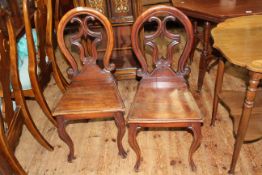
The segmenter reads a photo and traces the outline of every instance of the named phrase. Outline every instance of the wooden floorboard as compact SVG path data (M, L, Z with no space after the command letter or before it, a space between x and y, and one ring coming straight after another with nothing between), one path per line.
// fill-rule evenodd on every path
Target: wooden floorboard
M195 93L198 70L199 53L196 53L194 61L192 65L192 72L190 78L190 87L194 95L201 110L204 120L204 124L202 128L203 137L202 144L193 157L197 166L197 172L192 172L189 166L188 159L188 153L192 138L191 133L184 130L160 130L150 129L139 133L137 138L142 152L143 160L139 172L135 173L133 169L135 161L135 155L129 146L127 140L127 132L123 140L124 146L128 150L128 155L126 159L121 159L118 155L116 143L116 128L113 120L106 120L83 122L76 123L68 125L67 130L74 142L77 159L71 163L67 163L67 158L68 148L59 138L56 130L44 115L35 101L28 100L29 108L36 124L46 138L55 147L54 151L50 152L46 150L35 141L25 127L19 144L16 150L16 156L26 171L31 175L129 175L133 174L142 175L221 175L227 174L230 165L234 141L232 126L232 122L227 111L220 104L218 113L219 119L214 127L209 126L211 118L213 90L216 71L216 66L206 76L202 92L199 94ZM242 148L236 169L236 175L262 175L262 140L251 144L245 144ZM223 89L236 89L245 90L245 86L246 72L238 68L227 65ZM136 79L135 80L119 81L118 85L126 107L127 112L136 91L137 83ZM51 108L53 108L57 101L61 97L61 93L52 79L44 93ZM62 67L66 66L61 62Z

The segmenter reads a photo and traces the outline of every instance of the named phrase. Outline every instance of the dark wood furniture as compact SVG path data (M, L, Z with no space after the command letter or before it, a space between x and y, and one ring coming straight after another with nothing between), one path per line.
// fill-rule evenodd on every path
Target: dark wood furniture
M52 12L52 0L36 0L29 4L29 0L23 0L22 6L23 8L23 22L21 26L17 29L17 36L21 35L18 32L25 30L26 37L27 41L28 55L28 67L30 82L32 88L30 89L23 90L24 97L28 97L35 98L39 104L45 114L52 123L56 126L56 122L52 116L52 114L43 94L43 90L45 86L46 86L50 79L51 71L53 71L53 75L59 88L64 92L67 85L68 85L66 81L63 77L56 63L56 60L53 42L53 36L54 32ZM33 26L35 27L37 35L38 45L36 46L33 39L32 30ZM38 74L39 70L37 69L41 69L40 74ZM46 55L49 58L46 61ZM37 52L35 48L37 47Z
M45 0L34 0L33 8L29 6L29 0L23 0L23 9L24 27L26 35L27 41L28 54L29 66L28 68L31 86L32 88L23 92L26 97L32 97L36 99L45 114L52 123L56 126L56 122L48 105L43 94L43 89L45 85L49 82L50 78L51 71L53 70L53 74L57 84L60 89L64 92L67 85L66 81L63 77L57 66L56 61L53 43L53 35L52 14L52 0L43 1ZM32 26L34 25L37 34L38 46L36 51L32 33ZM38 67L41 71L38 76ZM35 15L34 20L32 18L33 15ZM49 58L46 61L46 55ZM33 10L28 11L32 8ZM32 24L31 22L35 22Z
M13 171L18 172L23 172L23 169L19 163L14 155L14 151L19 141L20 136L22 132L23 119L21 117L21 112L20 108L16 108L16 111L14 111L12 102L11 97L10 86L9 86L11 82L10 77L10 60L6 58L8 58L8 50L7 40L3 30L0 30L0 70L0 88L3 93L2 97L0 97L0 161L1 159L0 168L0 174L2 173L4 175L13 173ZM6 13L0 8L0 15L3 26L5 24L5 20Z
M2 94L0 101L1 110L0 111L0 157L1 163L0 168L0 172L4 174L12 174L12 173L24 175L26 174L14 155L14 151L17 144L22 131L23 122L37 141L48 150L53 150L52 146L47 142L36 127L31 117L24 98L18 74L17 46L16 43L16 35L13 22L8 13L2 9L0 9L0 15L3 23L7 31L0 30L0 54L1 52L0 61L0 87ZM16 104L12 103L12 94ZM10 90L10 84L12 84L12 93Z
M71 120L107 118L113 117L118 128L117 143L120 155L124 158L126 157L126 153L122 145L122 141L125 131L125 121L123 116L124 110L124 105L119 93L116 82L111 72L115 67L115 65L109 63L114 42L113 31L111 24L103 14L91 8L83 7L78 7L66 13L59 23L57 35L58 43L62 52L67 60L70 64L70 69L68 70L69 76L72 80L69 86L58 103L53 113L58 123L58 132L60 137L68 146L70 150L68 157L68 161L71 162L74 157L74 148L72 140L66 132L65 127L66 121ZM79 55L74 57L68 49L68 46L65 41L64 31L67 24L71 23L78 28L78 31L69 35L71 46L76 46L79 51ZM103 59L103 70L97 65L98 55L96 45L103 41L107 46ZM94 25L94 23L100 23L100 25L104 27L105 32L93 31L90 26ZM81 58L79 60L82 64L82 69L79 71L76 58ZM90 52L86 52L87 48L87 41L91 47ZM91 56L87 54L91 52Z
M196 151L200 144L201 136L201 126L202 120L200 111L188 87L186 78L190 72L190 68L186 67L187 60L193 45L193 30L192 25L188 18L180 11L173 7L167 6L157 6L147 10L139 16L133 26L132 34L131 36L133 49L142 67L137 74L142 77L142 79L139 84L135 97L130 109L127 122L129 126L128 133L128 140L130 145L137 155L137 160L134 168L137 172L140 165L141 157L140 149L136 140L137 129L143 127L168 128L187 128L193 131L194 139L189 152L189 160L191 168L195 171L196 167L192 158L193 153ZM186 35L186 43L184 49L182 46L182 53L178 59L178 62L176 71L172 70L174 51L175 46L178 46L181 41L180 35L173 33L166 29L166 25L171 22L180 22L184 27ZM145 45L152 49L152 60L154 67L153 71L150 72L146 59L142 53L139 38L140 33L143 28L145 23L152 23L158 26L153 27L155 30L144 36L144 41ZM168 39L169 44L166 44L166 56L160 56L159 47L155 42L155 40L160 37L161 40Z
M262 121L262 91L257 89L259 83L262 78L262 49L261 51L262 35L262 15L252 15L248 16L229 19L222 23L212 30L212 35L214 39L214 47L221 51L227 61L235 65L243 67L249 70L250 74L250 79L246 94L244 92L232 91L222 91L222 85L225 66L224 65L225 59L220 59L219 62L216 81L214 97L212 119L212 125L216 124L215 123L217 113L218 103L221 102L229 109L230 115L233 119L234 127L234 132L236 136L236 139L233 156L229 173L233 174L243 141L255 141L262 138L262 129L261 125Z
M203 47L200 60L199 66L198 87L199 92L202 87L206 71L208 70L208 67L213 58L212 51L212 46L211 36L210 32L212 27L228 18L246 15L257 14L262 14L262 4L260 0L218 0L172 0L173 6L183 11L187 15L195 19L200 20L204 22L204 31L197 30L197 23L195 23L195 27L194 32L195 30L196 41L200 41L202 43ZM194 49L199 42L195 42Z
M28 57L25 61L28 61L28 72L30 80L24 81L20 79L22 86L25 85L28 87L23 88L23 96L31 98L35 98L46 115L53 124L56 125L56 122L53 117L50 109L43 95L43 90L49 81L51 73L53 70L53 75L59 88L60 88L63 93L68 84L62 75L56 63L56 59L54 50L53 37L54 31L53 27L52 0L35 0L33 1L23 0L11 2L7 0L7 7L8 13L10 13L14 22L15 30L15 36L17 41L25 34L27 39ZM36 47L32 35L32 29L34 27L36 28L37 38L37 45ZM23 78L19 68L19 74ZM0 97L3 93L0 89ZM2 30L7 31L3 26ZM35 49L37 46L37 51Z

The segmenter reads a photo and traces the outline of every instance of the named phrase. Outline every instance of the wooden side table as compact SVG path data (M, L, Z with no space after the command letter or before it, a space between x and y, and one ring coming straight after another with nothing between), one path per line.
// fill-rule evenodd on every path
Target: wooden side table
M212 120L212 125L215 122L218 102L220 99L228 107L230 108L230 113L234 120L234 129L236 133L236 139L233 156L229 173L233 174L240 151L242 145L244 141L252 141L262 139L262 129L261 125L262 119L262 93L257 90L258 85L262 77L262 51L261 47L262 41L262 15L253 15L251 16L246 16L229 19L222 23L218 24L218 26L211 31L214 41L213 47L221 51L226 60L235 65L248 69L250 73L250 80L244 100L244 106L243 103L243 96L238 91L238 93L230 91L225 92L221 91L224 69L224 61L220 59L219 64L214 97L214 102Z
M262 4L260 0L218 0L172 0L173 6L179 9L192 18L204 22L204 30L199 32L196 28L198 24L195 24L195 32L196 40L202 42L203 48L201 52L201 56L199 65L198 86L198 90L200 91L202 87L205 75L207 71L211 61L213 59L211 41L211 35L210 30L217 24L229 18L247 15L256 14L262 14Z

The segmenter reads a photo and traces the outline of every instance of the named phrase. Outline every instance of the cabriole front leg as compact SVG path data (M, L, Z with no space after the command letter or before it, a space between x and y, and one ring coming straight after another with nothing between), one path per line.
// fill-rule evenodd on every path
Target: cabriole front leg
M192 157L193 157L194 152L197 150L201 143L201 137L202 139L201 130L201 123L193 123L190 128L192 130L193 134L193 141L189 151L189 163L191 167L192 171L196 171L196 166L194 162Z
M60 116L56 118L58 125L58 133L60 138L67 144L69 148L68 161L69 162L71 163L74 158L75 160L74 151L74 147L73 142L69 135L68 134L65 129L65 122L64 117Z
M119 154L122 158L126 158L127 154L123 147L122 140L124 136L126 130L124 117L122 112L117 112L114 117L116 125L118 129L117 140L117 144L119 152Z
M129 124L128 135L128 141L131 147L134 151L136 154L137 158L136 163L134 167L134 169L137 173L138 172L141 160L141 154L139 146L136 139L137 131L137 125L135 124Z

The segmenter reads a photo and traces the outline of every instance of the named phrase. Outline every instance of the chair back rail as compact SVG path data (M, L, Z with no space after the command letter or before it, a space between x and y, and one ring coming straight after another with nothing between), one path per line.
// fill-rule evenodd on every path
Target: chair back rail
M66 88L68 87L68 83L67 81L61 72L61 71L58 65L56 56L55 51L55 45L57 45L57 43L54 39L54 33L55 29L54 25L56 25L55 22L55 18L53 15L53 6L54 4L52 0L45 0L45 4L47 9L47 16L46 35L46 39L45 37L46 45L46 54L51 62L52 64L52 69L54 78L57 84L57 85L64 94Z
M8 58L8 48L6 36L5 36L3 31L1 29L0 32L0 55L1 53L0 62L0 86L2 94L2 100L0 100L0 104L2 105L2 111L5 112L5 122L6 122L8 126L10 126L12 119L13 114L14 114L12 101L11 98L10 86L7 85L10 85L10 65L10 60L6 58Z
M44 0L35 0L35 8L30 8L29 0L23 0L23 12L24 24L27 41L28 52L29 60L29 71L31 76L30 77L34 75L37 76L37 63L42 71L43 70L44 70L46 66L46 62L45 57L46 56L45 49L45 40L46 32L45 26L47 25L47 9L45 5ZM32 28L33 24L32 26L31 14L34 14L34 26L36 30L37 38L37 42L38 42L36 47L33 39ZM39 63L37 60L37 55L39 58ZM37 46L37 50L36 52L36 48Z

